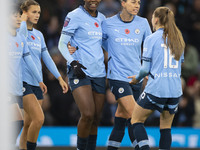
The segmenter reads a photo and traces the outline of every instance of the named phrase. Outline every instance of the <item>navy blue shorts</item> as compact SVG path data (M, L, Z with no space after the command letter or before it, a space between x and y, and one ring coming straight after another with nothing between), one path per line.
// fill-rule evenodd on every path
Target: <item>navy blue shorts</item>
M158 110L161 114L163 110L165 110L169 111L170 114L174 114L176 113L178 109L178 105L179 103L180 97L176 98L159 98L147 93L143 92L140 96L137 102L138 104L139 105L145 109Z
M38 86L34 86L30 85L25 82L23 82L23 96L30 94L34 94L38 100L42 100L43 98L43 93L40 87Z
M81 86L88 85L89 85L93 88L91 89L96 92L101 94L105 94L106 92L106 78L104 77L92 77L86 76L86 78L80 79L79 79L74 75L72 70L71 69L68 73L68 81L71 91L72 91L77 88Z
M23 101L22 96L18 96L10 94L8 96L8 100L10 104L18 103L19 107L22 108L23 108Z
M116 100L117 100L122 97L130 95L133 95L135 100L136 102L137 100L139 97L139 96L141 93L142 82L139 83L135 85L129 84L128 82L116 80L109 79L109 86L112 92L115 96Z

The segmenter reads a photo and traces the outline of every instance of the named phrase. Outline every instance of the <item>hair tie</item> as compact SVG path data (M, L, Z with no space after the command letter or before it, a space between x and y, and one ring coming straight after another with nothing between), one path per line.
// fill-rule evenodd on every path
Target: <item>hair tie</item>
M167 8L166 14L168 15L169 11Z

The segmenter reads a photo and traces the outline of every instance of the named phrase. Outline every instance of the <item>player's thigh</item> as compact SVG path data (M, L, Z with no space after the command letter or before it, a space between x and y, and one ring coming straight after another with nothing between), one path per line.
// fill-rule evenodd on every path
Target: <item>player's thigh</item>
M169 111L163 111L160 115L160 129L171 128L172 123L174 118L174 114L170 114Z
M132 95L129 95L122 97L117 100L118 104L118 106L115 116L125 118L131 118L132 113L136 102L135 101Z
M133 111L131 119L131 124L137 123L140 122L140 123L144 123L147 118L153 113L153 110L149 109L145 109L141 107L141 106L136 103L134 108Z
M24 109L28 114L32 120L37 118L38 119L43 119L44 117L44 116L41 106L36 97L34 94L30 94L23 96L23 103Z
M79 87L75 89L74 89L72 93L76 103L81 113L82 114L86 114L87 116L88 112L90 115L91 113L94 114L95 112L95 107L93 95L91 85L84 85Z
M105 94L98 93L94 91L93 92L94 101L95 107L95 116L98 117L99 117L102 111L104 105L105 99Z

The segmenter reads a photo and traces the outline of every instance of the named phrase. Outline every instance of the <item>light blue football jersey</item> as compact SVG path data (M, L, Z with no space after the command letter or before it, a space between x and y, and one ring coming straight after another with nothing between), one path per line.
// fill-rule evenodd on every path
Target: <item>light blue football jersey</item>
M71 12L66 16L64 25L62 30L62 34L70 35L72 37L71 38L70 42L72 46L77 47L78 49L72 56L74 60L77 60L87 68L86 70L82 70L86 73L87 76L94 77L106 77L104 61L104 56L103 51L101 47L102 43L102 29L101 25L103 20L105 20L105 16L99 12L98 11L97 17L93 17L83 8L85 7L80 6L80 7L76 9ZM68 61L68 65L70 65L69 63Z
M13 36L9 35L9 42L8 57L9 67L8 72L9 80L8 84L9 90L8 92L13 95L18 96L22 96L23 94L22 87L23 89L22 80L22 65L23 57L30 55L30 53L27 46L25 39L26 38L24 38L18 34L15 36Z
M143 61L150 61L151 65L150 72L147 84L144 91L157 97L166 98L173 98L180 97L182 94L181 78L181 64L184 60L184 54L182 54L180 61L176 61L170 53L170 49L166 47L164 43L164 39L162 38L163 34L163 29L158 29L156 32L151 35L147 37L144 43L143 58L142 56Z
M141 67L141 49L142 43L146 37L152 33L148 22L147 19L137 16L135 16L133 20L130 22L123 22L120 17L120 13L118 13L118 14L112 17L105 20L102 25L103 33L103 45L106 51L108 51L108 65L107 78L115 80L119 80L127 82L132 81L126 77L133 75L134 74L138 74Z
M42 69L41 58L45 64L50 72L57 78L60 76L60 73L59 73L55 64L50 56L44 40L43 34L39 31L33 28L33 30L28 30L28 32L27 41L31 56L40 74L40 77L43 78L42 71ZM23 69L23 81L31 85L35 86L39 86L39 84L37 80L33 75L31 72L29 67L24 62Z

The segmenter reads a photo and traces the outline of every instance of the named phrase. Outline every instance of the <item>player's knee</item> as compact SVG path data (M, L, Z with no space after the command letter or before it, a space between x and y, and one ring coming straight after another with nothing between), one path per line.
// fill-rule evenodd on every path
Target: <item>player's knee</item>
M81 119L87 122L93 122L94 118L94 114L90 113L84 113L83 115L82 113Z

